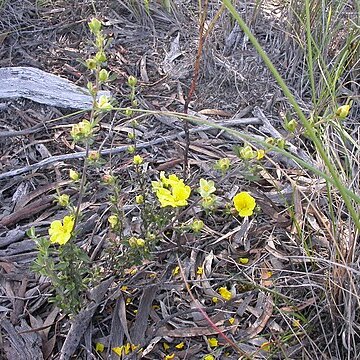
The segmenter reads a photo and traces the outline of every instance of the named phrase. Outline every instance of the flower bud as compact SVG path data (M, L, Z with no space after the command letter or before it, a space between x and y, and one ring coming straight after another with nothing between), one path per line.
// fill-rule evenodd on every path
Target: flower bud
M135 87L137 83L137 78L133 76L129 76L128 80L126 81L128 81L128 85L131 87Z
M350 105L345 105L341 106L337 109L336 114L339 118L343 119L347 117L349 113L350 109Z
M90 31L95 35L99 33L101 29L102 25L102 24L98 19L94 18L93 18L88 24Z
M108 80L109 76L109 74L107 70L105 69L101 69L99 73L99 80L102 82L106 82Z

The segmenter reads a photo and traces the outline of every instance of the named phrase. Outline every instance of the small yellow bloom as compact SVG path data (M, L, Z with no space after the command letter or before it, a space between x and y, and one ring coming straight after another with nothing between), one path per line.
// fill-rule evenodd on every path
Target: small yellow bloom
M170 345L169 344L164 342L163 345L164 350L167 351L170 347Z
M130 270L129 274L131 275L135 275L137 272L138 271L137 268L134 268Z
M57 201L59 205L65 207L69 205L70 197L70 196L66 194L61 194L63 195L58 196Z
M124 346L119 346L121 347L116 347L112 348L112 351L116 353L118 356L122 356L124 350Z
M256 205L256 201L255 200L249 193L245 192L239 192L233 199L233 201L236 209L241 217L251 216Z
M110 216L109 215L108 222L109 222L112 229L113 229L118 225L119 221L118 215L114 214Z
M208 354L204 356L203 359L204 360L215 360L215 357L213 355L209 354Z
M218 292L221 296L223 298L226 300L230 300L232 297L232 295L230 291L225 287L220 287L218 290Z
M132 299L130 298L126 298L125 302L127 306L128 305L132 303Z
M257 153L256 158L258 160L259 160L263 159L265 155L265 151L263 149L259 149L258 151L257 149L256 155Z
M232 317L228 319L229 322L232 326L234 324L235 320L236 319Z
M93 125L87 120L85 119L78 123L79 124L74 124L71 129L70 134L74 141L79 141L85 139L87 139L91 137L93 133Z
M346 118L349 113L350 109L350 105L345 105L341 106L337 109L336 114L339 118L343 119Z
M218 298L214 296L213 298L212 296L212 302L216 304L216 302L217 304L219 299Z
M246 160L250 160L256 157L256 154L251 147L251 146L248 145L242 148L241 149L239 153L241 159Z
M65 216L63 220L56 220L52 222L48 231L50 236L50 242L53 243L57 243L61 245L63 245L69 241L71 237L71 235L74 225L74 218L71 216Z
M135 200L138 205L139 203L139 205L144 203L144 197L143 195L139 195L137 196L136 196Z
M105 95L101 95L97 103L97 108L102 111L109 111L113 109L113 107L110 102L110 99ZM102 59L97 59L100 60Z
M135 155L133 158L133 164L135 165L139 165L143 163L143 158L139 155Z
M139 247L144 247L145 245L145 240L141 238L137 238L136 241L136 245Z
M127 291L128 287L129 286L124 285L120 287L120 290L123 291Z
M218 340L215 338L209 338L208 341L209 346L212 347L217 347L218 345Z
M260 350L266 351L268 351L266 352L270 351L271 347L271 342L265 342L263 343L262 343L260 347L262 349Z
M198 189L199 192L201 197L204 198L208 197L213 193L217 190L216 189L214 185L214 181L201 178L199 184L200 185Z
M173 354L167 355L163 358L165 359L163 360L170 360L174 359L175 355L175 353L171 353Z
M180 270L179 266L176 266L172 271L172 275L175 276L179 274Z
M184 348L185 345L184 342L180 342L179 344L175 345L175 348L180 350Z
M103 352L105 347L104 348L104 344L100 343L96 343L95 347L95 351L97 352L101 352L99 353Z
M292 326L298 328L302 325L301 324L299 320L298 319L294 319L296 320L293 320Z
M203 267L199 266L197 269L196 273L198 274L196 275L202 275L204 270Z
M75 181L79 180L80 176L81 175L77 172L71 169L69 171L69 178L74 181Z
M244 265L248 264L249 262L249 258L239 258L238 262L239 260L239 264L240 263Z
M136 309L132 311L134 312L133 313L136 315L138 312L138 310Z

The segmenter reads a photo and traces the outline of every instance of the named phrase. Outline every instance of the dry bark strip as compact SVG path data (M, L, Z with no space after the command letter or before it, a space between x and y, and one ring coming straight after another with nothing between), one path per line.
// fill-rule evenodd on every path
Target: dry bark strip
M79 344L91 321L94 315L96 310L110 286L113 281L113 278L109 278L93 289L91 291L89 297L92 301L87 308L82 311L73 319L71 327L68 333L60 352L60 356L59 360L66 360L70 359L77 349Z
M87 89L79 87L68 80L52 74L48 73L36 68L26 67L7 67L5 68L0 68L0 99L26 98L35 102L61 108L80 109L90 109L92 106L92 98ZM99 92L99 95L109 95L109 92Z

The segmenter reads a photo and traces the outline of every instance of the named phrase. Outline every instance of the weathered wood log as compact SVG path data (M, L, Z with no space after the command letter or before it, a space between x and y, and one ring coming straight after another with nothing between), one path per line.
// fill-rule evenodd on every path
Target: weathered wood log
M92 105L92 98L87 89L77 86L68 80L41 70L36 68L26 67L9 67L5 68L0 68L0 99L26 98L35 102L61 108L78 109L90 109ZM100 91L98 95L109 95L109 92Z

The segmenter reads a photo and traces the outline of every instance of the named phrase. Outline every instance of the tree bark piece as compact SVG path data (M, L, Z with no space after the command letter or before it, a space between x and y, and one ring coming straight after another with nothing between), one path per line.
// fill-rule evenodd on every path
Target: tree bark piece
M66 79L43 71L37 68L25 67L7 67L5 68L0 68L0 99L10 99L25 98L35 102L61 108L80 109L90 109L92 106L92 98L87 89L78 86ZM100 91L98 95L109 95L109 92Z

